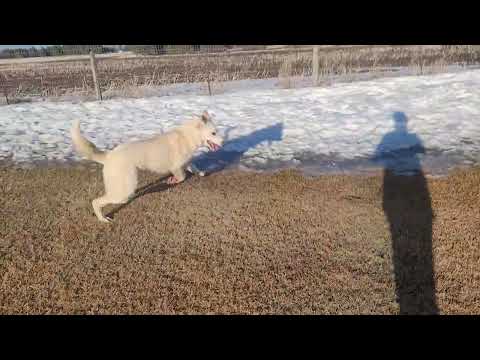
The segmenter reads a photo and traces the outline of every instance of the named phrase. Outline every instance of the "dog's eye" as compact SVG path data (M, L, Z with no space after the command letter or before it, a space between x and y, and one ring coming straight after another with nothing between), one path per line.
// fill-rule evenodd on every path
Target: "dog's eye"
M212 135L215 136L216 134L216 132L212 132Z

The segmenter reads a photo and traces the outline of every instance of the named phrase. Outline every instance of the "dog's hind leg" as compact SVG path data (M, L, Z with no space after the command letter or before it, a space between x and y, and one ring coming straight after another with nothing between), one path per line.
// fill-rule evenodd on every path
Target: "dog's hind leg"
M137 185L137 169L133 166L120 167L117 163L116 165L111 167L109 165L104 166L103 173L106 193L105 195L92 201L92 204L95 214L100 221L105 222L111 222L112 220L102 215L101 208L108 204L122 204L127 203L132 195L133 195Z
M109 218L103 216L101 209L106 205L112 203L109 198L108 195L105 195L101 197L93 200L92 202L92 206L95 214L99 220L99 221L107 223L113 221Z

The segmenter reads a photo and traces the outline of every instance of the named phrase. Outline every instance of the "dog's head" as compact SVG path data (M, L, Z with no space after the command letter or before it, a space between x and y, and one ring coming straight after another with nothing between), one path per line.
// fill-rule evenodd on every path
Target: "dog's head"
M202 140L202 145L207 146L210 151L217 151L223 144L223 138L218 135L216 128L212 121L210 116L206 110L199 118L198 124L198 128L200 132Z

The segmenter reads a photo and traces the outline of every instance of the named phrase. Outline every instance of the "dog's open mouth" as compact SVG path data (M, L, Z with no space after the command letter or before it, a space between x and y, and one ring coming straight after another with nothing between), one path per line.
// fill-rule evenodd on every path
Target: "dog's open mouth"
M218 151L216 150L220 149L220 146L219 145L209 140L207 140L208 147L210 151Z

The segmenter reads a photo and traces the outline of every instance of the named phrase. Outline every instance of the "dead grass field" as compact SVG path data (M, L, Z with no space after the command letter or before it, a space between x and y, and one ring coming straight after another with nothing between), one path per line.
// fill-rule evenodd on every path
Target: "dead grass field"
M99 167L79 167L72 168L50 168L23 170L4 167L0 169L0 314L66 313L71 314L195 314L199 313L248 314L393 314L400 312L395 297L390 230L382 208L382 177L327 176L309 179L290 171L273 174L223 172L204 178L191 178L184 184L162 191L154 191L140 197L114 214L114 225L99 224L92 213L89 201L103 191ZM438 308L441 314L480 314L480 169L452 174L449 178L427 180L433 210L432 247ZM413 196L418 189L407 181L397 179L398 184L403 184ZM413 201L409 213L414 219L421 210ZM142 174L141 183L146 184L156 179L153 175Z
M102 92L112 92L142 86L157 86L179 83L197 83L209 80L217 82L246 79L276 78L280 75L285 76L312 76L312 52L311 48L295 48L283 50L269 50L197 55L147 56L121 55L98 57L98 73ZM470 65L480 63L480 52L476 46L447 47L443 46L330 46L322 47L319 60L321 65L320 76L347 75L362 72L371 72L382 71L387 67L407 67L415 69L415 73L421 74L440 71L450 64ZM81 96L93 95L92 77L88 57L62 57L54 61L16 59L0 62L0 89L12 102L27 97L55 97L75 94ZM287 75L281 72L286 66L289 70Z

